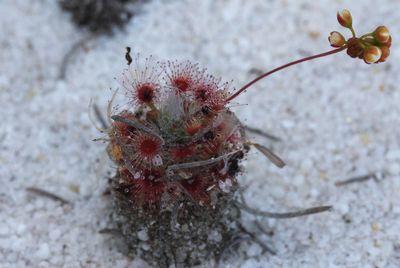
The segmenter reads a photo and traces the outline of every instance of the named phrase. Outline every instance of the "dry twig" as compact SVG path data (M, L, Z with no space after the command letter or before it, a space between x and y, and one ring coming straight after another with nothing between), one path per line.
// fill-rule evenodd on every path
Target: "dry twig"
M375 173L371 173L365 175L353 177L343 180L335 182L335 186L342 186L353 183L357 183L366 181L372 179L377 180L377 176Z
M279 142L282 139L276 136L263 131L257 128L246 126L243 127L249 132L251 132L253 133L261 136L271 140Z
M27 191L34 194L46 197L53 200L61 202L63 205L66 204L70 204L71 202L59 196L49 192L45 190L34 187L29 187L25 189L27 190Z

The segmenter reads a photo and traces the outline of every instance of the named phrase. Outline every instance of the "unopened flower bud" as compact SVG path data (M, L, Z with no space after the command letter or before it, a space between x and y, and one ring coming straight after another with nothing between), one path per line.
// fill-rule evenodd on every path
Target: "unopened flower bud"
M389 56L390 55L390 51L389 47L388 47L384 45L383 44L380 48L382 53L381 57L378 62L385 62L386 60Z
M334 47L342 47L346 42L344 36L340 33L336 31L332 31L334 32L331 32L329 37L328 38L329 41L331 46Z
M353 58L362 57L364 51L361 45L360 44L359 40L356 38L350 38L347 42L348 50L347 48L347 53L349 56Z
M376 43L377 43L375 38L372 36L364 36L366 37L362 38L362 43L368 46L372 45L376 45Z
M374 32L374 36L377 41L382 44L385 44L389 42L391 36L389 30L384 26L378 26Z
M389 49L391 46L392 42L392 38L390 35L388 42L384 45L387 46Z
M368 46L364 51L364 57L363 55L364 61L368 64L375 63L379 61L381 59L382 53L381 49L379 47L375 46Z
M352 27L352 17L350 11L346 9L345 9L340 12L337 13L337 19L338 21L343 27L350 28Z

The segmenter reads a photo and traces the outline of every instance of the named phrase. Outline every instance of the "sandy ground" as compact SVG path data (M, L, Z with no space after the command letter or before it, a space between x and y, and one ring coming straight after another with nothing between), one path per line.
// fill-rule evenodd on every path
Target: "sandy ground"
M400 135L398 131L400 106L399 46L396 42L400 28L400 2L396 0L334 1L200 0L151 1L127 26L125 31L116 33L113 37L100 37L92 40L71 60L65 80L57 79L63 55L72 45L88 35L72 26L67 14L61 11L54 0L1 0L0 5L0 181L0 267L145 267L139 257L132 260L119 253L110 241L110 236L97 233L107 226L107 207L110 201L102 194L112 168L104 151L105 144L92 142L99 135L88 118L88 104L91 97L104 109L113 89L119 87L114 79L124 68L124 47L128 45L145 55L151 54L160 59L188 59L198 62L226 80L234 79L233 86L238 87L254 77L251 68L266 70L299 57L329 50L327 36L330 31L339 29L335 16L336 11L346 7L352 11L358 32L366 32L381 24L388 25L395 38L389 63L370 66L341 54L292 68L261 82L237 100L243 105L232 108L247 125L259 127L282 138L282 142L263 141L285 159L288 165L280 171L256 152L251 152L245 163L246 172L239 180L245 185L250 184L245 197L252 206L271 211L283 211L328 203L334 207L332 212L308 217L288 220L259 219L267 230L273 230L274 236L260 235L261 239L277 251L275 256L262 252L258 245L244 243L223 265L227 267L400 267ZM70 200L72 205L66 205L27 193L25 189L32 186L48 190ZM341 187L334 186L337 180L377 172L378 179ZM253 218L247 215L242 219L251 231L260 232L253 226Z

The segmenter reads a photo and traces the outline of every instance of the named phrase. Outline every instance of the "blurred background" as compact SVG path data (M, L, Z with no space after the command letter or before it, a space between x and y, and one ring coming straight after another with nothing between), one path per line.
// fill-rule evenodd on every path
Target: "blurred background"
M400 267L400 140L399 48L397 41L400 30L400 0L362 1L316 0L146 0L81 0L0 0L0 267L147 267L140 259L126 257L109 243L110 236L98 233L107 226L107 211L110 201L103 193L109 176L114 172L105 152L105 144L91 141L100 135L89 119L89 101L93 98L105 115L107 103L118 84L115 80L126 66L124 55L126 45L142 55L152 55L159 60L190 59L225 81L233 80L232 86L238 88L262 72L296 59L329 50L328 34L335 30L347 31L336 22L336 11L346 8L352 12L355 28L358 33L370 32L380 25L387 25L393 36L391 55L386 63L367 65L342 53L297 66L274 75L256 85L236 100L240 105L231 108L245 124L262 129L280 138L282 142L264 141L287 162L287 166L281 170L272 165L256 152L251 152L244 164L246 171L240 178L242 184L247 185L246 198L253 207L271 211L284 211L329 203L334 211L304 218L283 220L259 219L270 233L259 236L278 253L273 256L254 243L244 243L222 265L228 267ZM37 187L68 199L69 204L64 204L27 192L27 187ZM334 185L340 180L367 175L366 181L340 186ZM243 220L249 228L257 232L251 217L245 214Z

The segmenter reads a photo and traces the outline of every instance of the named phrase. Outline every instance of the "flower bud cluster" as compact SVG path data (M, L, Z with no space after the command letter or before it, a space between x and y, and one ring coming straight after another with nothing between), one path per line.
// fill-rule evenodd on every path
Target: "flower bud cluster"
M340 25L350 30L353 36L347 40L345 38L342 34L336 31L332 31L328 39L332 47L341 48L347 48L347 53L350 57L363 59L367 64L385 62L389 56L392 39L389 30L384 26L377 27L373 32L363 35L360 37L356 37L353 25L353 21L351 13L347 9L337 13L337 19Z

